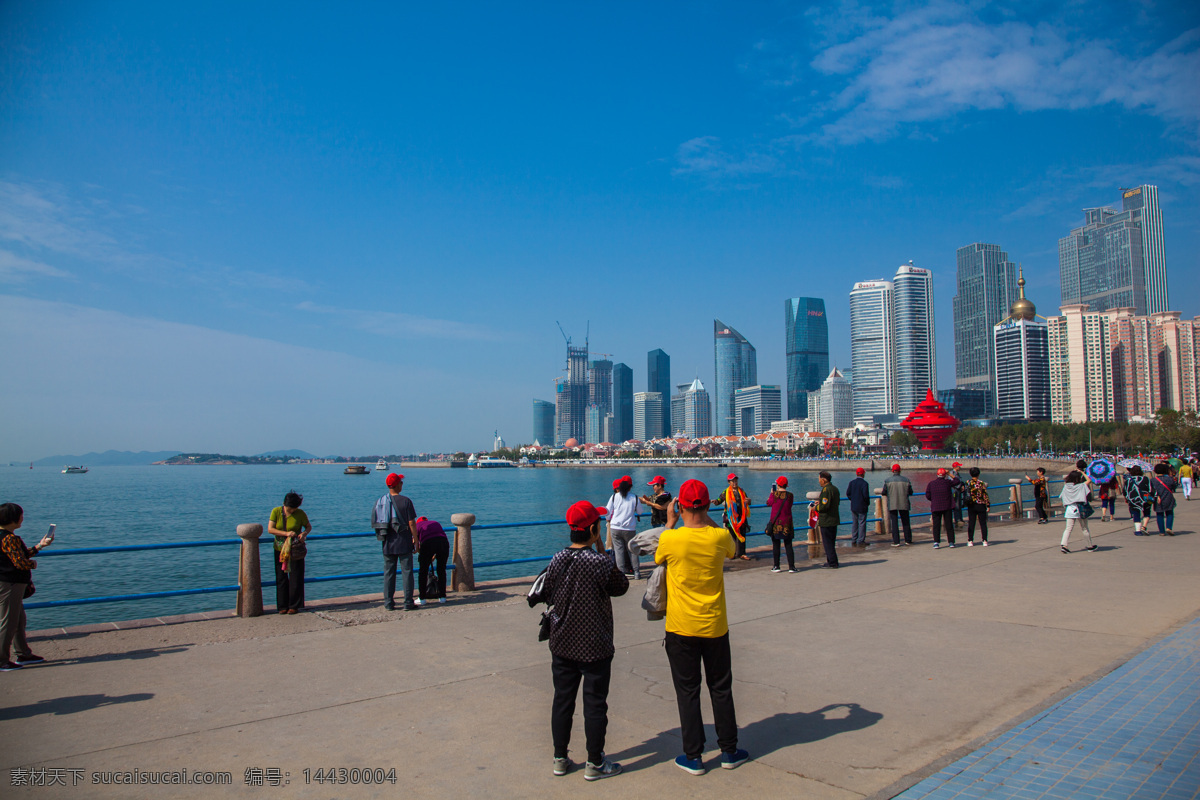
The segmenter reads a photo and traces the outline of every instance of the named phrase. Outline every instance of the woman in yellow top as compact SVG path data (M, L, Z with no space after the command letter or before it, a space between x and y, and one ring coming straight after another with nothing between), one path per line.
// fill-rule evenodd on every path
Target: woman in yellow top
M290 491L285 497L282 506L274 508L270 515L268 530L275 538L274 542L277 609L279 614L295 614L304 607L304 560L306 553L305 540L312 527L306 514L299 508L303 500L303 496ZM288 551L286 559L282 557L286 542Z
M1195 469L1189 462L1185 462L1179 469L1178 474L1183 491L1185 501L1190 501L1194 480L1194 473Z

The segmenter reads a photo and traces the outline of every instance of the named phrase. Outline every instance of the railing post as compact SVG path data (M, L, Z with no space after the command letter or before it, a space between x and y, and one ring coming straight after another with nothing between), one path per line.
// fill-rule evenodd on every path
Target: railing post
M888 518L885 499L882 495L883 490L880 489L881 496L877 497L875 502L877 521L875 525L875 533L878 535L887 535Z
M812 527L808 527L808 534L807 539L809 560L815 559L823 556L823 546L818 531ZM813 501L820 499L820 491L811 491L806 493L806 500ZM808 509L806 505L805 510L805 520L807 528L808 514Z
M1009 481L1012 485L1010 490L1011 500L1011 518L1018 521L1022 516L1022 501L1020 483L1021 485L1021 479L1010 479Z
M474 591L475 588L471 528L476 520L475 514L465 513L452 514L451 521L457 528L454 541L452 591Z
M262 585L260 568L259 539L263 532L262 524L239 524L236 529L238 537L242 539L240 551L238 591L236 612L239 617L256 617L263 615Z

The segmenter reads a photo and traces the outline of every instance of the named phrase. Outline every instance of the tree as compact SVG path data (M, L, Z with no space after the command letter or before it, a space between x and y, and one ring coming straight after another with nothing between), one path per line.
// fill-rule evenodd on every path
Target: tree
M890 442L893 447L902 450L909 450L919 442L914 435L907 431L899 431L892 434L890 438Z

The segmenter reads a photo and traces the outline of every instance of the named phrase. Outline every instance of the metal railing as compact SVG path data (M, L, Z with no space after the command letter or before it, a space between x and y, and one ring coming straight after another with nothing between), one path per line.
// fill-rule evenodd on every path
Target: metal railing
M25 609L50 608L112 602L124 602L239 591L240 585L230 585L104 596L25 602ZM39 558L73 556L221 546L242 545L242 538L170 543L142 544L50 550L39 553ZM304 584L319 583L383 577L383 570L377 571L305 577ZM491 530L566 524L565 519L471 525L472 530ZM547 555L479 562L474 563L474 568L489 568L519 564L547 562L554 557L552 553ZM309 535L308 540L339 540L374 537L376 533L370 532ZM1011 492L1012 484L988 488L989 494L996 491ZM769 535L764 530L746 533L747 538ZM910 513L910 519L931 516L930 512ZM453 536L456 529L441 525L443 533ZM807 505L808 499L800 499L793 502L793 507ZM276 586L276 581L262 581L263 588ZM751 509L767 508L768 504L750 504ZM882 521L877 517L868 517L867 525ZM651 516L648 512L635 514L639 518ZM264 538L259 544L271 543L271 538ZM448 563L447 570L454 570L454 564ZM853 524L848 520L839 525ZM850 502L844 496L840 502Z

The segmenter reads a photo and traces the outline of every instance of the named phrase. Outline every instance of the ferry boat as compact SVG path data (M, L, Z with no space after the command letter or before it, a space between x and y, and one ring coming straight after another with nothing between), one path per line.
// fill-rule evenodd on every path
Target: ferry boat
M383 471L389 469L389 464L385 459L381 458L377 462L375 468L378 471Z
M360 475L369 474L370 470L366 466L360 465L349 465L344 470L344 474L349 475Z
M62 474L83 474L88 472L90 470L85 466L65 466L61 471Z
M509 460L487 456L480 458L475 455L471 455L468 459L467 466L473 468L516 468L517 464Z

